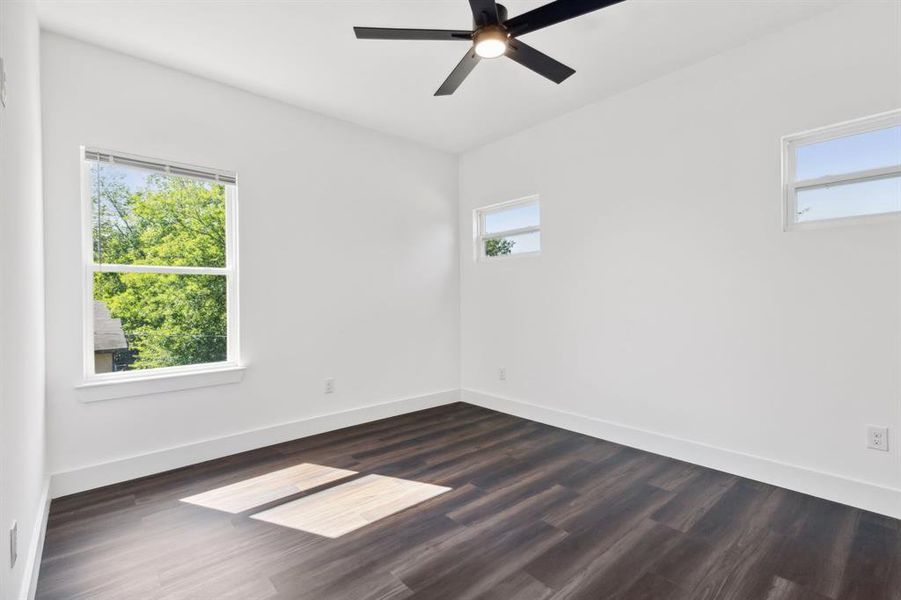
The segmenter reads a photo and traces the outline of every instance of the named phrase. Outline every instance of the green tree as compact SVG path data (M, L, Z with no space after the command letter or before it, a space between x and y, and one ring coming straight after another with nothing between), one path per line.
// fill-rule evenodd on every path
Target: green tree
M492 239L487 241L486 242L485 251L487 256L491 256L491 257L511 254L513 248L516 243L514 240L504 239Z
M98 164L92 180L94 207L94 254L96 262L110 264L225 267L225 186L190 179L156 175L147 176L142 187L126 184L123 173ZM225 276L106 272L94 274L94 299L105 302L114 317L121 319L133 361L128 367L142 369L221 361L227 358L226 282Z

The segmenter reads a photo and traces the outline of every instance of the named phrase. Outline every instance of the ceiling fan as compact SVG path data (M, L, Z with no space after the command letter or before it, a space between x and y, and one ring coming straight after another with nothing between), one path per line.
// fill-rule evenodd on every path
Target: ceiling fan
M354 27L357 39L449 41L469 41L473 44L468 52L436 92L436 96L451 95L457 89L482 58L496 58L504 55L558 84L573 74L574 70L517 39L520 36L590 12L616 4L625 0L558 0L512 18L508 18L507 9L493 0L469 0L473 16L473 30L449 30Z

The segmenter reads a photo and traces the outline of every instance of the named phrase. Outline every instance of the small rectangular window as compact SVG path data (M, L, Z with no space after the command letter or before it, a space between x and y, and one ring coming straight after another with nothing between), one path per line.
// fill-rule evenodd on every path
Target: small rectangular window
M84 152L84 192L86 197L85 266L85 379L123 377L130 371L198 369L237 363L235 221L236 176L228 173L89 149Z
M854 222L901 214L901 110L783 138L783 191L786 229L829 223Z
M491 260L504 257L539 253L541 249L540 218L539 202L537 196L483 208L476 211L475 217L477 233L477 258L481 260Z

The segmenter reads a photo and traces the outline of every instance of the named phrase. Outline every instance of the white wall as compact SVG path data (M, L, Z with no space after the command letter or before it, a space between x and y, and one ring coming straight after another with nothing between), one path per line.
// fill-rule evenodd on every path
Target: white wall
M459 272L456 246L457 164L455 157L57 35L42 34L46 235L48 435L51 471L64 472L326 414L459 388ZM236 171L239 177L241 318L246 378L239 384L84 404L73 390L81 375L81 302L79 148L82 144ZM337 393L323 395L323 379L335 377ZM96 480L80 485L69 479L65 492L97 484ZM148 461L137 470L149 472L165 465ZM198 454L185 454L174 461L191 462Z
M781 231L780 136L901 107L901 4L887 2L854 2L729 52L462 156L460 173L460 214L462 317L462 387L494 396L496 406L516 407L526 415L574 413L595 421L595 428L658 450L668 447L657 434L694 443L680 445L682 456L720 456L709 463L750 473L737 464L747 455L771 460L772 474L780 462L827 474L874 484L861 493L827 492L845 501L886 509L866 494L889 490L901 517L901 227L898 222L790 233ZM472 258L472 209L535 193L541 194L543 252L541 256L478 265ZM890 454L865 448L866 424L890 426L894 435ZM800 488L805 485L769 475L764 467L753 475ZM507 369L507 382L498 381L497 368Z
M0 598L13 600L24 596L30 585L31 565L43 515L42 493L45 487L44 420L44 304L41 183L41 138L39 64L39 32L33 2L0 2L0 56L4 57L9 89L6 109L0 108ZM14 569L9 568L9 527L14 519L18 522L18 559Z

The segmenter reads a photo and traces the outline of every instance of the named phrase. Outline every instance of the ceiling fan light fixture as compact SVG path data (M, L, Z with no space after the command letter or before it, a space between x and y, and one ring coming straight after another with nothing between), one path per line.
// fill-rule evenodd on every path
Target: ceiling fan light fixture
M493 0L468 0L472 15L472 30L447 30L368 27L353 27L357 39L458 41L467 43L467 52L437 90L434 96L447 96L453 94L482 59L491 59L504 56L558 85L575 73L575 70L522 42L520 36L539 30L624 1L620 0L555 0L509 19L507 8Z
M488 59L500 57L505 54L507 47L507 35L502 29L493 27L480 30L475 36L475 52L479 57Z

